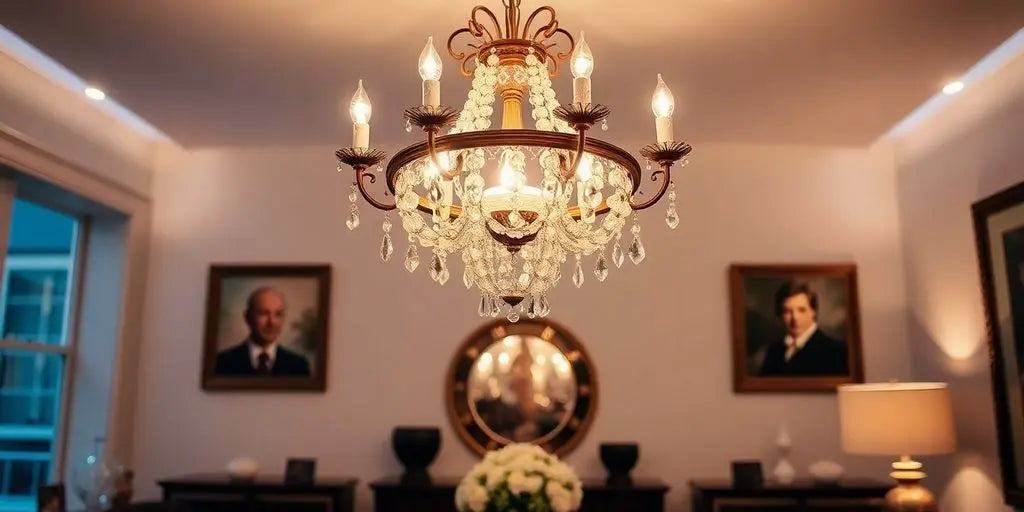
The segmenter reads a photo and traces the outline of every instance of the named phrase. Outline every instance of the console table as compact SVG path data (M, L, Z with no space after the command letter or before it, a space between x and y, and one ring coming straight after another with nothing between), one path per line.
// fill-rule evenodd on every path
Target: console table
M162 487L164 501L183 503L192 512L264 512L268 511L285 512L354 512L354 493L357 480L353 478L317 478L313 484L285 484L282 476L260 476L252 481L234 481L224 474L198 474L160 480L156 482Z
M435 478L430 482L403 482L396 476L375 481L370 484L374 497L374 512L455 512L455 490L460 480L459 478ZM584 493L580 512L664 512L664 495L670 489L663 481L652 479L636 479L631 486L607 485L604 480L583 480Z
M690 481L693 512L882 512L884 508L884 495L895 485L871 479L842 479L838 485L817 485L809 480L799 480L787 485L769 482L757 488L735 488L730 479L699 479Z

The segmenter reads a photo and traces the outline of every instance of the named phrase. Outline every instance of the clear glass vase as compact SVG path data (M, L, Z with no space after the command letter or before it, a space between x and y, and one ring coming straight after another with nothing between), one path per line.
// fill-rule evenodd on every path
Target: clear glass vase
M94 439L94 448L93 452L77 463L73 469L72 480L73 492L81 501L87 512L107 511L113 507L123 469L104 449L105 438L100 437Z

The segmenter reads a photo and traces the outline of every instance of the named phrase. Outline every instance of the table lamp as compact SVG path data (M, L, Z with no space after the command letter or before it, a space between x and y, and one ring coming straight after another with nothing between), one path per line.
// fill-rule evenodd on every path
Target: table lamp
M927 476L922 470L922 464L911 459L910 455L929 455L949 453L955 449L955 438L951 403L946 383L894 383L843 385L838 386L838 399L843 451L853 454L900 456L899 460L892 463L893 471L889 474L899 483L885 495L886 510L897 512L935 512L937 507L934 495L919 483Z

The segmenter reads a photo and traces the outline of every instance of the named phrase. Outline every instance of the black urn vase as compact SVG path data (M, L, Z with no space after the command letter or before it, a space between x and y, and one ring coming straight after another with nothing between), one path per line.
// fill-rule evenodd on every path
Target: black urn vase
M404 483L431 482L427 469L434 460L440 448L440 429L436 427L403 427L394 427L392 438L392 447L398 460L403 464L405 470L401 478Z
M639 455L639 448L637 443L602 443L599 448L600 452L600 458L608 473L607 482L610 485L631 485L632 481L630 473L637 463Z

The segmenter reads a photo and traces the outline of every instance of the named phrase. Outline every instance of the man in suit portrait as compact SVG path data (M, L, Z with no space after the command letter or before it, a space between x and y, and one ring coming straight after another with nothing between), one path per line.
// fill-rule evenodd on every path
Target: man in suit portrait
M244 319L249 331L248 337L237 345L219 352L216 358L215 374L222 376L310 376L310 367L305 357L280 345L278 340L283 331L286 307L284 294L271 287L259 287L248 296L244 313Z
M806 282L786 281L776 292L774 299L775 314L784 324L786 333L783 339L774 341L767 346L759 374L763 376L820 376L825 375L836 376L849 375L849 369L846 343L824 333L818 326L818 296Z

